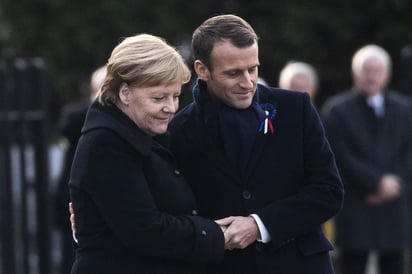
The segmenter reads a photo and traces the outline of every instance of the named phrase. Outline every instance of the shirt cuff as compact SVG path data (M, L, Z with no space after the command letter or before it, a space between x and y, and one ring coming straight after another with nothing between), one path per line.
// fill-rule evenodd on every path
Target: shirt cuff
M252 214L249 216L253 217L256 222L257 223L260 234L257 240L258 242L267 243L271 241L271 237L267 229L260 218L257 214Z
M78 244L78 240L75 234L76 233L72 233L72 237L74 241L74 242Z

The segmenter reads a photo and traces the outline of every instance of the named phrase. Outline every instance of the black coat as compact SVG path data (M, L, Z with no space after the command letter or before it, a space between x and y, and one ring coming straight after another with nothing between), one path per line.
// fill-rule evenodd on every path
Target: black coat
M155 140L146 135L122 112L115 106L103 107L94 102L88 113L75 156L69 184L71 198L75 212L78 243L77 257L72 270L73 274L88 273L132 274L139 273L197 273L202 271L202 262L219 261L223 256L224 240L222 231L213 221L197 216L195 201L192 191L181 175L170 152Z
M412 123L408 104L396 94L389 92L385 95L385 114L381 119L376 118L372 108L367 105L366 98L362 93L356 90L352 90L329 99L325 104L323 110L327 132L333 148L346 190L345 204L336 221L337 235L336 243L343 248L364 251L375 249L382 251L401 251L407 243L407 233L409 218L407 202L412 169ZM400 199L377 206L368 205L365 200L367 195L376 191L381 177L387 173L396 174L403 179L403 189Z
M259 103L269 103L277 107L277 116L272 120L275 130L274 134L265 135L255 130L256 137L249 162L243 176L226 161L217 143L213 142L209 132L204 129L204 115L202 106L194 102L179 112L172 122L170 128L173 137L172 148L178 159L184 175L192 186L199 206L200 214L214 219L234 215L246 216L254 212L259 216L270 233L272 240L266 244L254 244L244 250L227 251L223 263L209 265L209 273L273 273L277 272L289 274L333 273L328 254L332 247L321 231L321 224L336 214L341 207L343 195L342 186L336 165L319 118L307 95L303 93L268 88L259 85L256 97Z

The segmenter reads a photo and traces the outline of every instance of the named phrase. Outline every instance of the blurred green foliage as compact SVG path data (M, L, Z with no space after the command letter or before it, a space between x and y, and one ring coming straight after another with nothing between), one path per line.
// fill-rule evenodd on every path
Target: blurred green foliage
M394 79L396 80L397 67L402 47L412 42L412 22L409 18L412 10L412 1L404 0L338 0L334 1L316 0L307 1L281 0L256 0L252 1L240 0L187 1L183 0L166 1L154 0L95 0L1 0L0 5L0 58L6 58L39 56L45 59L52 89L62 104L87 96L89 76L95 68L105 63L112 49L122 37L145 32L164 37L169 43L187 52L193 30L208 17L223 13L234 13L243 17L254 27L260 38L260 75L271 85L276 86L278 74L282 66L291 60L299 60L309 62L317 68L320 78L318 104L322 103L326 98L350 86L350 60L354 50L367 43L376 43L387 49L392 56L394 63ZM182 106L190 101L191 97L189 92L183 99Z

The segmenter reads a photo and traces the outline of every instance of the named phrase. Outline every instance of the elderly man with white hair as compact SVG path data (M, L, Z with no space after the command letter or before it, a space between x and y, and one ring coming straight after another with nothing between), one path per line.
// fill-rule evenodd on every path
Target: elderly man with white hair
M308 63L295 61L290 61L292 62L287 63L280 73L279 78L279 87L285 89L307 92L311 98L313 100L316 95L318 84L318 77L315 69Z
M371 251L378 253L378 267L381 274L394 274L403 273L403 253L406 248L409 216L407 209L408 190L410 186L412 175L412 124L409 106L399 95L387 88L391 73L391 58L384 49L376 45L367 45L358 50L353 56L352 65L353 88L328 100L324 105L323 112L327 131L346 190L345 202L342 210L336 220L336 244L340 249L342 270L342 274L364 273L368 257Z

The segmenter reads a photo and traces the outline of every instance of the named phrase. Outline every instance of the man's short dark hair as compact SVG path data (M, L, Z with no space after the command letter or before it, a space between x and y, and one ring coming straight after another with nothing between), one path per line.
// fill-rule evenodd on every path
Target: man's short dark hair
M194 60L199 60L211 70L212 69L212 65L210 61L210 54L216 42L227 40L236 47L241 48L252 46L259 39L251 26L243 19L235 15L229 14L225 15L221 15L210 18L203 22L194 32L192 38L192 47Z

